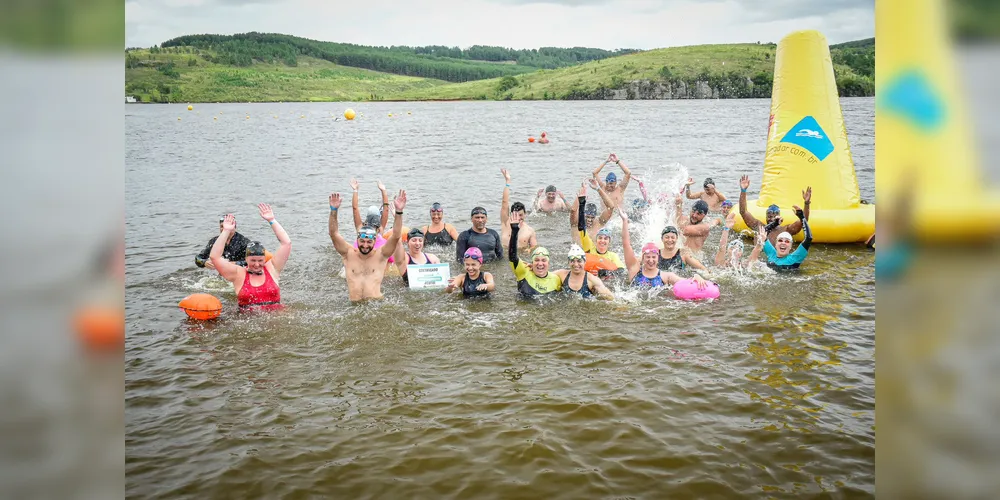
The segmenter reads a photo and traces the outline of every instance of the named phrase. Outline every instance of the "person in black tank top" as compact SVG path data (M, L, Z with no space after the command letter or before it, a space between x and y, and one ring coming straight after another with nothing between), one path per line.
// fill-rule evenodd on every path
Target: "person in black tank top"
M495 289L495 285L492 274L481 270L483 259L483 255L480 249L474 247L470 247L465 251L463 261L466 272L451 279L445 291L449 294L458 289L461 289L464 298L490 298L491 292Z
M424 235L424 245L449 246L458 238L458 231L454 226L442 222L443 216L443 208L441 204L436 202L430 207L431 224L422 228ZM443 226L441 230L437 232L431 232L431 226Z
M707 271L707 268L691 255L691 253L677 246L678 240L678 229L673 226L666 226L661 233L661 241L663 246L658 255L658 269L662 271L671 271L675 272L684 270L687 266L696 270Z

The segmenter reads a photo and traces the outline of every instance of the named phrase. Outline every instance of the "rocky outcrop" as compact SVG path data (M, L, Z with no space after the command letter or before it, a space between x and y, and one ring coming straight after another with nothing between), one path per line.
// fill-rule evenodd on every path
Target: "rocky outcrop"
M770 95L770 87L755 89L753 82L747 78L745 83L739 82L735 86L731 84L727 87L712 86L708 81L685 82L680 80L670 81L637 80L625 82L618 88L601 87L590 92L575 90L562 98L566 99L621 100L656 100L679 99L710 99L757 96L766 97Z

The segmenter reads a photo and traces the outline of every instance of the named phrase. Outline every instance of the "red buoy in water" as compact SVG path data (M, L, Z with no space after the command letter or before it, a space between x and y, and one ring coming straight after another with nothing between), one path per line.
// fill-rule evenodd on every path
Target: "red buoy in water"
M535 138L533 137L529 137L528 140L529 143L531 143L535 142Z

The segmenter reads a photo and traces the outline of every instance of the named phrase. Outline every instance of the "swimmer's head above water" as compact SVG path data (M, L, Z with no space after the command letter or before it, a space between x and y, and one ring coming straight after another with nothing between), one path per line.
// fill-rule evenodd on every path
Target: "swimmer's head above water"
M678 238L678 231L676 227L672 226L666 226L661 233L661 241L665 248L672 248L676 245Z
M775 248L779 257L784 257L790 254L793 242L792 235L786 231L781 233L777 236Z
M364 220L364 225L373 227L377 229L381 227L381 221L382 211L380 207L374 205L369 207L368 208Z
M476 247L470 247L465 251L463 258L464 267L466 271L471 276L477 276L482 266L484 258L480 249Z
M776 219L780 216L780 208L777 204L772 204L767 208L766 215L766 223L770 223Z
M659 258L659 249L654 243L650 242L645 244L644 244L641 250L642 265L647 269L652 269L657 267Z
M258 241L254 241L247 245L245 254L247 266L247 272L256 275L262 275L265 262L266 264L265 247Z
M443 215L443 207L440 203L436 202L431 205L430 214L432 222L436 224L441 222Z
M611 231L607 228L603 228L598 231L596 238L596 245L598 252L603 254L607 252L611 242L612 236Z
M729 242L727 246L728 253L730 258L730 261L738 264L743 255L745 248L744 244L740 239L736 239Z
M709 208L707 203L703 200L697 200L693 206L690 216L690 222L693 224L698 224L704 219L708 212Z
M471 221L474 229L478 232L484 232L487 221L487 212L485 208L480 206L478 206L472 209L471 216Z
M598 213L597 207L595 203L586 203L584 210L584 214L587 227L592 227L595 219Z
M551 203L555 202L557 195L557 190L554 185L550 185L545 188L545 192L546 200Z
M530 253L531 264L531 268L537 277L543 277L548 274L549 266L549 251L544 247L538 246Z
M716 190L715 188L715 184L712 178L706 178L703 184L703 187L706 194L711 195L715 194Z
M368 255L374 248L378 233L376 228L371 226L365 225L367 226L362 226L358 232L357 239L359 252L364 255Z
M526 213L526 208L524 204L520 202L515 202L511 204L510 211L511 214L518 212L522 215L522 224L523 222L523 217Z
M586 254L582 248L579 245L573 244L570 248L567 256L570 269L573 273L579 273L584 271L586 260Z
M617 175L613 172L609 172L606 176L605 183L607 190L610 191L614 190L617 186Z
M407 240L406 244L411 252L418 253L422 251L424 244L424 232L419 228L412 228L407 235Z

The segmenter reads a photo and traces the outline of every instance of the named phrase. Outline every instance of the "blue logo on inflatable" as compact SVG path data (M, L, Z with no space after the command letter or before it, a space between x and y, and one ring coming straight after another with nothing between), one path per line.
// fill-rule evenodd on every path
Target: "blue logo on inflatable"
M786 133L780 142L794 144L807 150L815 156L818 160L822 161L834 150L834 146L816 120L811 116L807 116L802 119Z
M924 74L915 69L900 74L885 86L885 91L879 94L878 101L878 108L903 116L915 125L928 131L933 131L944 124L946 116L945 105Z

